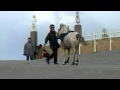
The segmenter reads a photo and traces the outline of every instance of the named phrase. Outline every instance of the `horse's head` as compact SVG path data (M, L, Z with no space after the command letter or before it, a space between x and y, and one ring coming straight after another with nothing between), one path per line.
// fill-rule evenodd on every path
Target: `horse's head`
M66 33L69 31L67 26L63 24L60 24L60 28L57 33L57 37L59 38L61 34Z

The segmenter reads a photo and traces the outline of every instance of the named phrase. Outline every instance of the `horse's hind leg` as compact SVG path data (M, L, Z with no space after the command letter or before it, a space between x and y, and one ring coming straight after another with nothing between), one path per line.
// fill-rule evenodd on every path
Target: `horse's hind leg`
M75 64L76 65L78 65L78 61L79 61L77 57L77 53L76 52Z
M70 56L69 58L70 54L70 49L68 49L68 57L66 61L66 63L70 63L69 62Z
M78 60L77 55L77 51L74 47L73 52L74 50L74 60L72 64L73 65L78 65Z
M74 60L72 64L73 65L78 65L78 63L77 52L75 56L74 54Z
M75 65L78 65L79 59L78 58L78 54L79 53L75 52L76 57L75 60ZM76 50L77 52L79 49L79 47L77 47Z
M76 52L75 48L72 49L74 53L74 59L72 63L73 66L75 64L76 56Z
M75 63L75 54L74 57L74 62L73 60L72 65L76 64Z
M65 48L63 54L64 56L63 65L66 65L66 52Z

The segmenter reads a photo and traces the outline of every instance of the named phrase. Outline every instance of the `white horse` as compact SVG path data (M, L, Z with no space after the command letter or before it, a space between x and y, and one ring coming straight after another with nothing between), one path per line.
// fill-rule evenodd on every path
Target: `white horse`
M63 65L66 65L64 64L69 63L69 61L70 49L72 49L74 53L74 62L73 60L72 65L78 65L78 61L79 61L77 57L77 50L78 52L80 42L81 42L85 45L89 45L88 44L84 39L78 32L70 31L69 31L67 26L63 24L60 24L60 28L57 33L58 40L59 39L61 39L61 46L64 52L64 56ZM68 54L66 54L66 49L68 52Z

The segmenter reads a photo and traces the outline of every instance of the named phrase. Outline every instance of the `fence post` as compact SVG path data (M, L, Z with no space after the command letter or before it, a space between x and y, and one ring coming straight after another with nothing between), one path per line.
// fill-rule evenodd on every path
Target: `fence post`
M83 45L79 44L79 54L81 54L81 46Z
M110 31L109 35L110 39L110 52L112 49L112 37L111 36L112 32Z
M96 43L97 45L96 40L96 33L94 33L94 52L96 52Z
M81 54L81 47L79 42L79 54Z

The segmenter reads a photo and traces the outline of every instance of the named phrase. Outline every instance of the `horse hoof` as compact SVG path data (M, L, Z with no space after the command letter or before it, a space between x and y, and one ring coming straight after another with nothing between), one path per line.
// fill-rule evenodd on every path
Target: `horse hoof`
M68 61L65 63L69 63L69 59Z
M69 64L69 59L68 62Z
M74 65L74 63L70 64L73 65Z
M66 60L64 64L68 63L67 62Z
M66 63L63 63L63 65L66 65Z
M66 63L69 63L69 58L68 58Z
M79 62L79 60L76 61Z
M78 63L74 64L77 65L78 65Z

